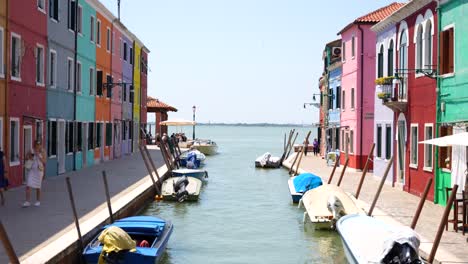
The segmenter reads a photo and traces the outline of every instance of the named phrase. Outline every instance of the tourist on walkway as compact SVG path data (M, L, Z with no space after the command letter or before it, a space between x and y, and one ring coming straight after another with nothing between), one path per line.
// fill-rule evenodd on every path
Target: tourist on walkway
M304 142L303 142L305 150L304 148L304 153L306 157L307 155L309 143L309 140L306 138Z
M24 163L27 170L26 193L26 200L23 205L23 207L28 207L31 205L30 200L31 192L31 188L36 189L36 199L35 206L40 206L41 185L43 180L45 164L46 160L46 155L40 140L36 140L35 143L34 148L32 152L28 153L27 158L28 160Z
M2 207L5 203L4 192L5 190L8 186L8 179L6 176L5 165L4 152L0 150L0 160L1 158L0 165L0 204Z
M319 151L319 144L317 138L315 138L313 142L313 148L314 156L318 156L317 155Z

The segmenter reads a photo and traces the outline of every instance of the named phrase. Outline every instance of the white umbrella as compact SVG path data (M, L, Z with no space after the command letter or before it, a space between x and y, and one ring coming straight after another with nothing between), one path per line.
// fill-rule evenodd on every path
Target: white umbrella
M192 126L197 124L195 123L197 122L188 120L180 119L170 119L172 120L168 120L160 122L160 125L173 126Z
M468 146L468 132L462 132L464 133L460 133L442 137L430 139L431 140L420 141L419 144L430 144L435 145L440 147L455 146Z

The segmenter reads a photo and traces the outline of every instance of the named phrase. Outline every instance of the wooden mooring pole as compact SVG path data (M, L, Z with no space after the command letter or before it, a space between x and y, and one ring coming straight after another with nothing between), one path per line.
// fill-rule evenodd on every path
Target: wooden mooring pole
M153 184L153 186L156 192L156 194L161 194L160 188L159 187L156 183L152 173L152 170L150 166L146 156L142 147L143 146L139 146L141 155L144 162L145 166L147 169Z
M9 259L10 263L14 264L18 264L20 263L18 258L11 243L9 239L6 231L1 221L0 222L0 240L1 240Z
M108 185L106 172L104 169L102 172L102 176L104 184L105 190L106 200L109 213L110 218L110 222L113 223L114 221L113 214L112 210L110 197Z
M340 175L340 177L337 183L337 186L340 186L341 183L346 170L348 165L349 159L349 157L347 157L345 162L344 167Z
M170 165L164 152L163 148L163 144L162 139L159 134L156 134L156 141L159 142L159 148L162 155L167 168L169 169L167 170L171 170Z
M359 183L357 189L355 196L356 199L358 199L366 174L368 170L369 164L371 160L372 155L373 157L373 153L375 146L375 142L372 146L368 156L367 159L362 175Z
M306 150L307 150L308 146L308 144L307 145L305 143L300 156L297 165L294 175L297 175L298 173L299 167ZM312 131L309 131L305 139L305 142L308 142L311 132Z
M150 164L152 167L153 171L154 171L158 181L159 184L160 182L160 177L156 167L154 163L150 153L146 145L144 146L143 147L143 148L147 157L148 161L149 159Z
M444 228L448 219L449 214L451 210L451 208L455 199L458 188L458 185L455 184L452 189L452 191L447 203L442 217L439 226L438 230L436 234L435 240L427 261L429 262L427 263L433 263L442 235L444 231Z
M335 171L340 161L337 155L335 155L335 159L336 159L333 169L328 180L328 184L331 184Z
M390 160L389 160L385 171L378 188L373 201L369 210L368 215L368 216L372 216L373 211L376 205L378 199L389 172L392 164L394 160L393 155Z
M290 154L292 149L294 148L294 144L296 141L298 134L298 133L297 131L292 142L290 145L289 149L286 155L285 159L288 158Z
M77 232L78 235L79 249L81 253L83 250L83 246L84 244L80 228L79 224L79 220L75 205L72 189L70 178L71 177L66 177L67 190L68 190L70 202L71 204L73 214L75 225Z
M428 178L430 179L428 180L424 191L419 203L415 214L412 221L411 226L412 229L415 229L417 223L421 212L422 210L426 199L429 191L432 184L432 178Z

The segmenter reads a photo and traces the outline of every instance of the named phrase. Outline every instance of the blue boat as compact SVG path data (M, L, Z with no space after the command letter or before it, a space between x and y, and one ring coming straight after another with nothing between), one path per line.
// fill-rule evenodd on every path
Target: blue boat
M204 154L197 150L190 150L192 151L185 152L180 155L179 160L181 166L186 167L187 167L187 161L191 160L194 166L193 168L195 169L200 168L203 164L206 157Z
M150 216L137 216L120 219L116 221L112 224L104 226L100 233L84 248L83 255L87 264L98 263L99 257L103 248L103 244L98 239L100 234L109 227L115 226L120 228L126 232L131 238L136 241L136 251L119 251L118 255L119 263L143 263L141 264L157 263L161 258L167 246L168 241L173 231L173 226L171 222L158 218Z
M208 173L206 170L194 169L177 169L172 171L172 176L175 177L179 177L183 176L192 177L202 180L202 181L207 179L205 178L208 178Z
M313 189L322 185L322 179L318 176L311 173L303 173L291 178L288 181L289 188L293 202L294 203L298 203L306 191Z

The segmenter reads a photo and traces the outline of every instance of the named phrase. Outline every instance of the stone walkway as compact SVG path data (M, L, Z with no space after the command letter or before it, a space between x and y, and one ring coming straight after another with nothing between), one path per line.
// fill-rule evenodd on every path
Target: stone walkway
M104 186L101 171L106 170L110 194L113 198L123 192L136 183L147 177L148 173L139 152L131 155L87 168L55 177L45 179L43 183L43 193L40 207L21 208L24 197L24 187L20 187L6 191L6 205L0 208L0 218L6 230L16 252L22 261L27 257L39 250L57 234L63 232L67 229L74 230L74 221L66 185L66 176L70 176L77 210L80 220L84 216L105 203L105 197ZM158 169L164 163L159 150L149 150ZM0 263L8 263L8 259L2 245L0 243ZM36 194L32 192L33 202Z
M389 185L385 185L382 191L373 214L377 218L379 218L389 223L410 226L420 198L411 194L402 191ZM468 234L464 237L461 232L456 233L453 229L452 225L449 225L449 230L444 232L436 256L437 263L468 263L468 245L467 240ZM445 208L430 201L426 201L415 230L421 235L421 244L420 249L425 257L429 255L444 209ZM333 168L326 166L325 160L318 157L308 156L303 158L300 168L306 171L311 172L322 177L325 183L327 182ZM374 198L380 179L375 176L371 173L367 173L359 198L363 208L367 211ZM346 191L355 194L362 172L353 172L346 170L341 186ZM340 166L335 172L332 183L337 184L343 166ZM283 164L289 168L294 154Z

